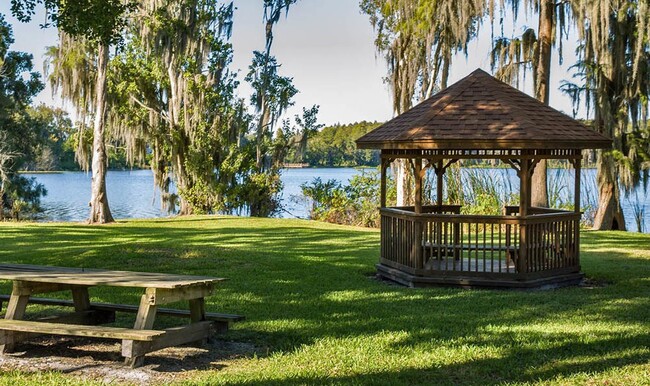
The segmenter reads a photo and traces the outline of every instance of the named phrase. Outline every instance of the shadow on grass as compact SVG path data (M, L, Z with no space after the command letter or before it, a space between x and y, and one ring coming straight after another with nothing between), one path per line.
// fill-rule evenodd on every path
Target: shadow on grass
M230 278L206 301L209 311L245 314L248 319L226 335L226 339L254 344L272 353L289 353L321 341L394 334L400 337L386 346L386 355L407 355L411 352L443 350L449 347L465 346L497 352L488 358L468 359L435 365L337 378L300 377L280 380L253 381L249 384L298 384L328 382L372 384L415 383L481 384L549 380L578 373L600 372L618 366L649 363L650 334L647 329L623 330L620 325L646 326L650 316L648 259L635 258L636 248L624 249L622 245L648 244L650 238L644 235L588 232L583 239L582 269L587 275L604 279L611 284L603 288L572 288L541 292L515 292L488 290L461 290L444 288L410 289L390 285L371 279L379 251L378 232L331 226L322 226L302 221L250 220L228 218L200 219L160 220L148 223L133 222L112 226L51 225L18 227L0 234L0 259L8 262L206 275ZM91 293L96 301L136 303L139 293L122 289L97 289Z

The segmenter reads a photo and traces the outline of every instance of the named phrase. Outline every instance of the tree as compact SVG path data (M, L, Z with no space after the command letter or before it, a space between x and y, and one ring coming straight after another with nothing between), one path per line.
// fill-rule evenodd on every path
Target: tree
M274 57L254 50L254 56L245 80L250 83L254 91L251 97L251 102L259 114L257 127L256 142L256 165L259 173L263 173L269 170L271 164L274 160L266 154L271 142L274 126L280 117L293 103L292 99L298 91L292 84L292 78L280 76L277 70L280 66Z
M561 51L563 35L569 21L570 7L567 2L556 3L555 0L536 0L524 3L538 16L538 25L537 32L531 28L527 28L521 36L510 39L502 37L495 40L491 56L491 63L492 69L497 69L496 74L498 78L515 85L519 84L520 69L523 69L524 77L528 70L532 70L534 92L535 98L548 105L550 101L549 99L552 51L552 47L559 41L560 63L563 55ZM547 165L546 160L542 160L536 166L532 177L531 206L548 207L547 172ZM516 21L521 0L510 0L513 16ZM494 16L491 21L494 25Z
M276 60L271 54L272 43L274 39L273 32L273 26L278 23L283 13L287 15L291 5L295 4L298 0L263 0L264 13L263 18L265 25L265 48L264 52L255 51L247 79L251 84L255 91L252 97L254 106L259 114L257 126L256 147L256 164L259 172L264 170L263 149L265 139L272 133L273 126L281 114L283 110L291 105L291 98L298 92L291 83L292 78L280 77L277 72L279 66ZM274 107L276 115L272 115Z
M10 51L9 47L14 42L11 27L4 19L4 15L0 14L0 220L5 218L5 210L9 212L16 220L22 211L37 211L39 202L41 196L46 194L45 189L33 179L28 179L19 175L18 171L28 162L35 158L35 150L41 142L43 138L42 132L34 129L34 125L28 109L33 97L43 89L43 84L38 73L32 71L32 56L26 53Z
M317 123L317 117L319 110L319 106L315 105L308 109L303 107L303 112L302 117L295 115L295 122L300 129L299 136L296 161L302 163L304 161L307 150L309 138L316 134L323 125Z
M311 166L339 167L374 166L379 166L379 152L376 150L366 149L360 150L356 148L355 140L379 126L380 122L369 122L364 121L360 122L342 125L341 124L325 127L313 135L309 140L309 146L306 152L305 160ZM299 162L295 159L288 162Z
M30 21L37 4L43 4L47 10L49 22L55 25L63 33L80 44L87 44L94 49L94 66L96 70L96 76L93 91L86 90L92 97L94 104L92 108L93 118L93 139L91 168L92 177L89 223L106 223L114 221L109 206L106 191L106 181L107 161L105 139L105 133L107 70L109 58L109 46L120 42L122 38L121 34L126 21L125 16L129 10L133 8L133 4L122 0L89 0L75 1L53 0L11 0L12 11L18 19L25 22ZM72 78L70 83L59 83L62 88L74 87L76 79ZM79 100L71 100L73 104Z
M620 184L627 191L640 182L643 154L648 154L650 144L641 129L647 127L648 101L650 94L650 8L645 0L610 0L605 7L602 2L590 0L577 0L572 2L573 11L576 16L581 43L579 48L580 60L576 66L580 80L578 84L565 83L564 89L578 105L584 99L588 110L593 107L595 129L613 139L613 151L599 151L597 159L598 171L599 204L593 229L625 229L625 221L620 202Z
M411 108L415 101L421 101L431 96L434 91L446 88L453 54L459 51L466 51L469 40L476 34L479 21L486 10L483 0L460 1L450 0L362 0L361 10L370 17L370 22L377 31L376 46L379 52L383 53L388 66L388 79L393 95L393 112L398 115ZM407 205L411 195L407 160L396 160L393 165L395 170L397 190L397 205Z
M44 170L48 171L57 170L64 170L73 168L74 162L73 156L68 149L71 143L75 138L77 131L68 115L66 111L60 108L54 108L41 104L28 110L31 119L33 129L41 133L42 141L35 149L35 158L25 166L27 170Z
M246 169L245 162L238 153L244 144L242 140L248 128L248 116L233 94L237 83L227 67L232 57L232 48L228 41L232 27L233 3L219 5L211 0L150 0L140 3L141 16L129 26L130 39L124 50L114 61L115 75L111 97L117 101L109 116L115 127L116 135L129 147L130 158L143 157L149 148L152 153L151 165L156 184L163 191L163 200L171 210L180 202L179 214L208 213L228 207L224 197L242 170ZM170 191L172 180L177 188L178 196Z

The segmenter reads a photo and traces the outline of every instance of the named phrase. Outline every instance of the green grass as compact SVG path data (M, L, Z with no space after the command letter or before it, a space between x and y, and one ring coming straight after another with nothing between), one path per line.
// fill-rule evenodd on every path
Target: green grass
M371 279L378 256L379 238L378 231L297 220L255 219L228 217L194 217L172 220L129 221L107 226L89 226L69 224L0 224L0 261L7 262L210 275L230 278L206 302L209 311L245 314L247 321L235 325L222 339L252 344L259 349L249 356L223 360L215 370L196 370L186 383L240 385L363 384L393 385L398 384L599 384L650 384L650 235L612 232L582 232L582 267L588 277L606 286L568 288L549 291L526 292L437 288L412 290ZM68 375L55 373L31 374L12 372L0 375L0 383L74 384L83 382ZM112 288L90 292L94 301L138 303L137 292ZM8 293L10 286L5 281L0 292Z

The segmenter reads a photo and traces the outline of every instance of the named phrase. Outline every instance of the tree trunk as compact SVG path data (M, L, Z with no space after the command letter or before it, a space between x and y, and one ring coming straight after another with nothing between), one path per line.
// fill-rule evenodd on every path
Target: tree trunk
M555 6L554 1L542 0L540 4L538 35L538 54L535 74L534 79L535 95L537 99L548 105L549 99L551 64L552 44L554 25L554 10ZM537 165L532 176L531 197L531 205L538 207L549 207L547 183L547 164L546 160L542 160Z
M594 221L593 230L626 230L625 220L620 203L620 196L619 192L618 179L614 173L616 168L615 161L610 155L599 154L598 161L598 173L599 197L598 209Z
M256 165L258 172L264 171L264 155L262 149L263 142L265 138L269 123L270 119L270 112L268 108L266 98L263 97L262 104L262 111L258 125L258 128L256 138Z
M4 188L2 189L0 189L0 221L3 221L4 219L4 195L5 193Z
M409 168L410 168L408 160L404 159L397 159L392 163L396 184L396 202L397 206L409 206L412 202L413 193L411 187L409 175Z
M107 197L106 186L107 158L104 137L105 124L106 96L108 53L108 47L105 43L100 43L98 49L97 81L96 86L96 100L93 135L92 175L90 211L89 223L108 223L114 221L109 206Z

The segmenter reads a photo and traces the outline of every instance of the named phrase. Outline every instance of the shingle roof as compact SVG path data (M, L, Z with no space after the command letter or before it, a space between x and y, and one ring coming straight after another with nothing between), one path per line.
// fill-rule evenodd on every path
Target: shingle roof
M509 85L494 78L484 71L477 69L466 77L360 138L356 142L358 148L405 149L567 149L606 148L611 147L611 140L564 114L546 105Z

